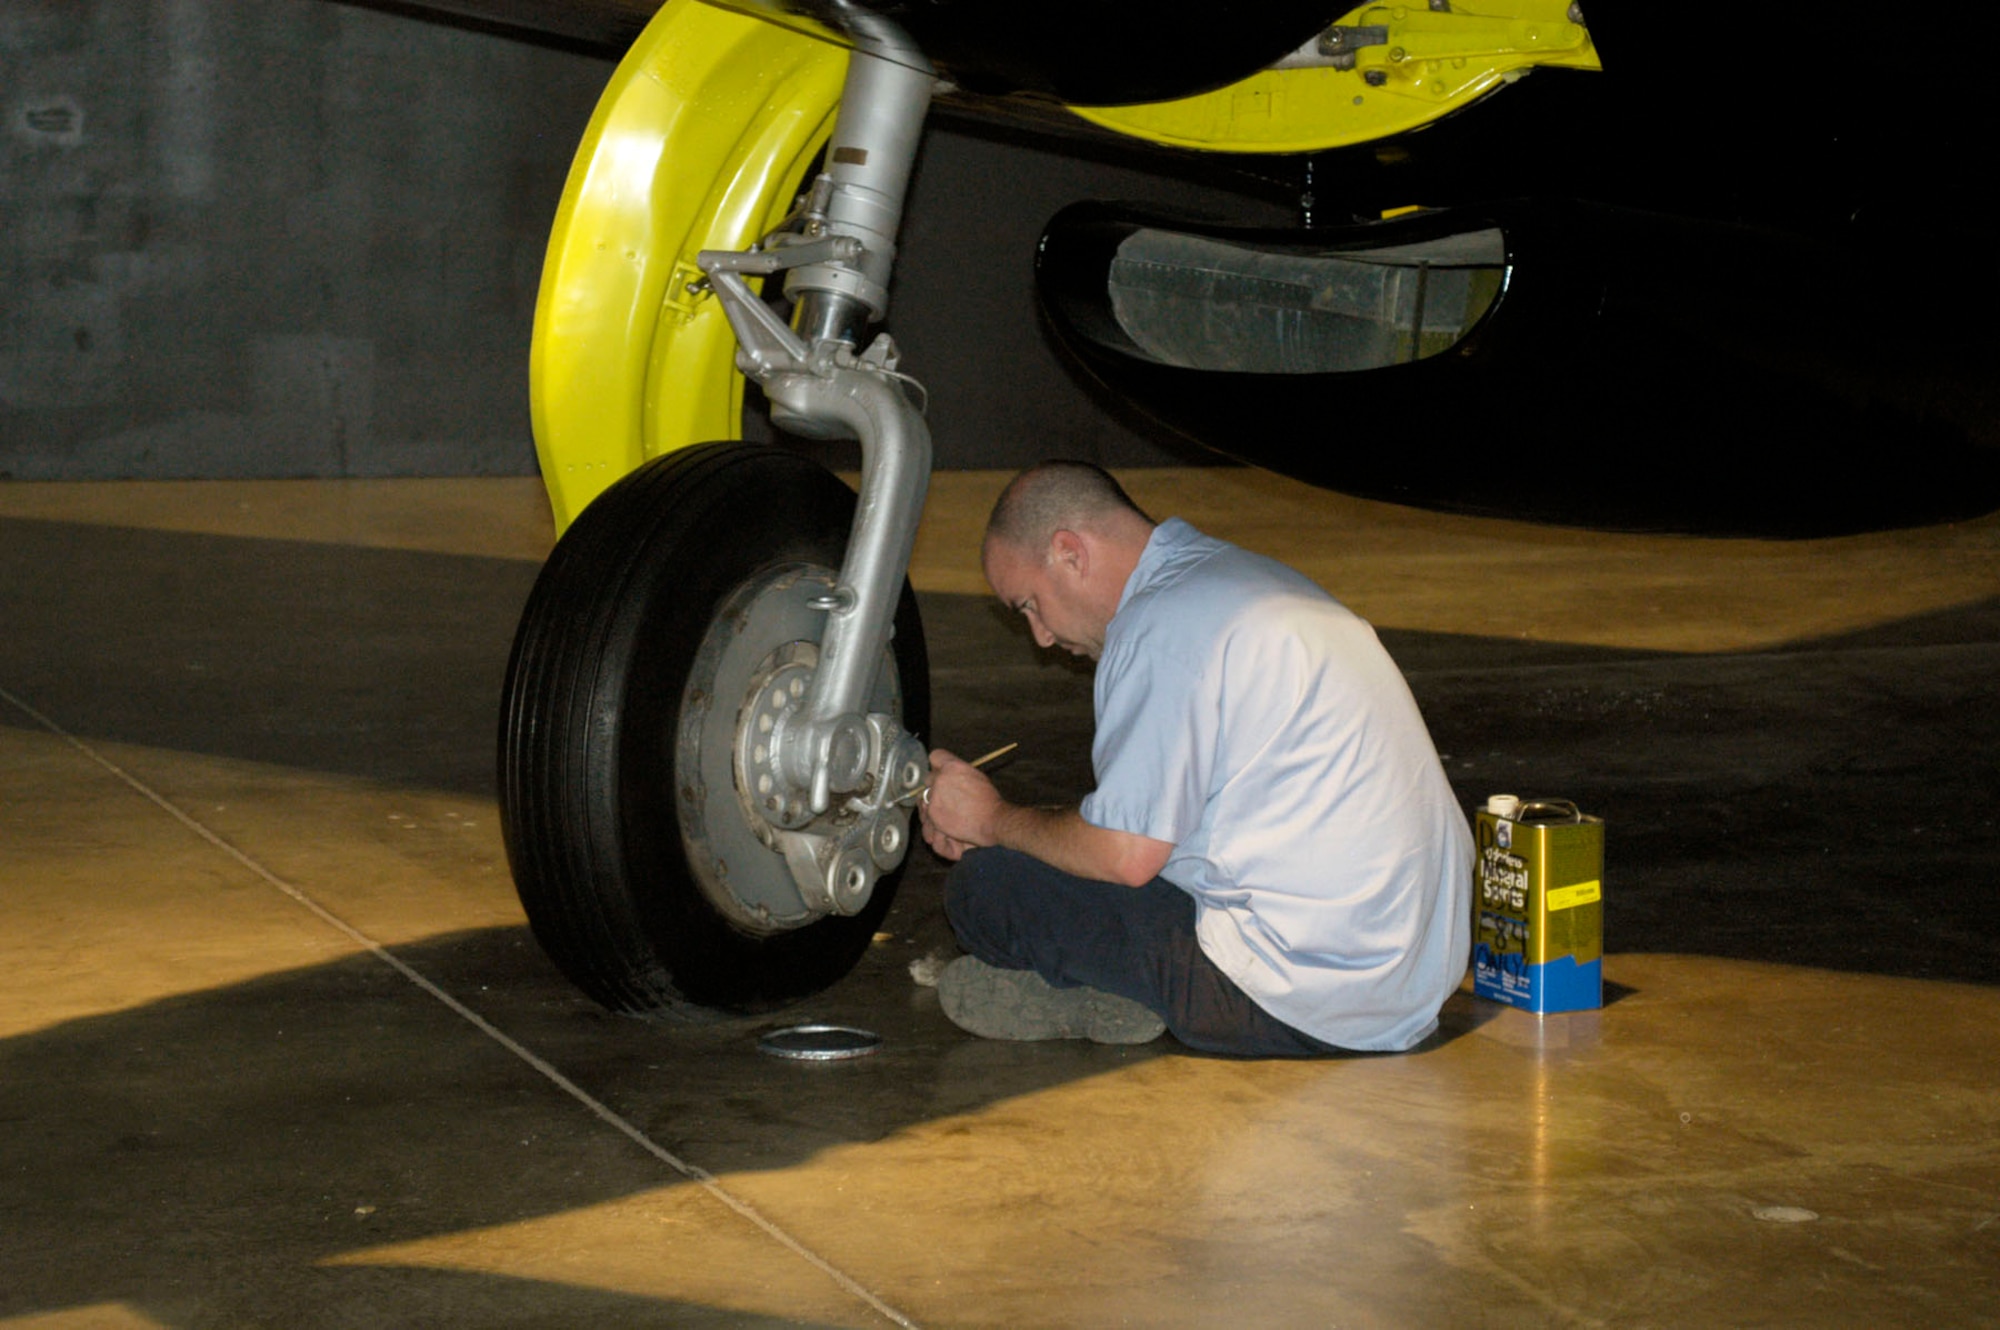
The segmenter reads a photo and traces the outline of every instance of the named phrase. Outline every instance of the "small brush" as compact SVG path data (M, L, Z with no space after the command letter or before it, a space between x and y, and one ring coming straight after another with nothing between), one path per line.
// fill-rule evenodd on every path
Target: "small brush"
M1013 751L1020 746L1018 741L1014 741L992 750L967 764L975 768L979 768ZM920 794L919 799L924 806L929 807L930 788L927 782Z

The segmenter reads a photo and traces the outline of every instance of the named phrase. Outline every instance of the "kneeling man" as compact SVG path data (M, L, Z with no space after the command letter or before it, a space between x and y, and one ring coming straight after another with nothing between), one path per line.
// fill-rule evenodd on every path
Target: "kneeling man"
M1440 1006L1462 981L1469 950L1470 835L1412 695L1370 626L1292 569L1204 535L1178 518L1155 525L1099 467L1054 461L1024 471L1001 495L984 536L983 567L997 596L1026 617L1037 642L1095 659L1095 787L1078 808L1037 808L1006 802L981 771L939 749L921 817L927 843L955 864L946 887L946 913L969 955L948 966L938 985L945 1012L964 1029L991 1038L1081 1037L1136 1044L1169 1030L1189 1048L1245 1056L1306 1056L1342 1050L1407 1050L1434 1030Z

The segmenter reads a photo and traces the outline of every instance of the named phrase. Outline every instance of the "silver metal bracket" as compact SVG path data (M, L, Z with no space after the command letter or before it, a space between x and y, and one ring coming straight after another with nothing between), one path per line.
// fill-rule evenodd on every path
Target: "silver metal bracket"
M844 915L857 914L866 903L879 876L900 866L911 842L906 801L927 777L927 761L921 741L900 729L891 718L877 714L867 718L871 754L869 765L882 773L864 793L846 801L825 832L781 832L777 838L797 886L809 906Z
M906 854L910 838L908 804L928 782L927 758L922 743L885 713L869 713L849 737L859 745L850 765L864 773L854 792L816 813L790 774L783 755L807 721L807 699L816 671L819 651L807 641L779 648L739 711L732 771L743 812L756 838L784 857L808 915L853 914L865 905L880 874L896 869Z
M696 260L738 338L736 366L746 377L761 384L771 373L813 366L816 354L830 369L837 342L810 347L777 312L750 290L745 277L769 275L804 265L858 261L865 249L860 241L843 235L785 242L774 236L765 247L745 252L701 251Z

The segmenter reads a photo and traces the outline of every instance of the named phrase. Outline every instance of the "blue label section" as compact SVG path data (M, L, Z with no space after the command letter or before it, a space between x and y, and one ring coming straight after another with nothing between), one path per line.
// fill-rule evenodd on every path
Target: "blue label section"
M1529 967L1535 978L1536 995L1540 1000L1535 1009L1544 1012L1556 1012L1599 1008L1602 1004L1602 959L1580 965L1570 956L1539 966Z
M1580 965L1570 956L1541 965L1528 965L1522 952L1496 953L1483 943L1474 947L1475 994L1539 1014L1594 1009L1602 1006L1602 958Z

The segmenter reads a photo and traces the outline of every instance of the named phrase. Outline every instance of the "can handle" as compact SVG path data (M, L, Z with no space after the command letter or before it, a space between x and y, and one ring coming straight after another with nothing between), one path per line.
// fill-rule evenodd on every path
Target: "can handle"
M1535 822L1560 822L1581 823L1585 818L1574 801L1564 799L1525 800L1512 820L1522 823Z

